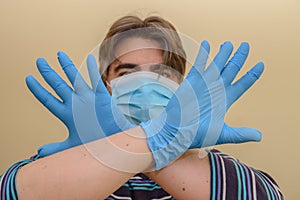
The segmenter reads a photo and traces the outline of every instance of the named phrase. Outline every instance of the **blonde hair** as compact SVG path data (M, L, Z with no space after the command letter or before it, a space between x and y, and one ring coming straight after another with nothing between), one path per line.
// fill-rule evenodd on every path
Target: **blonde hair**
M180 38L174 26L169 22L160 17L156 16L147 17L143 20L136 16L126 16L119 19L113 23L105 37L100 47L99 54L100 72L105 83L109 67L112 62L115 58L114 57L115 48L119 42L123 39L130 37L139 37L153 40L159 42L162 48L163 52L163 64L175 69L177 71L182 75L184 75L186 67L186 55Z

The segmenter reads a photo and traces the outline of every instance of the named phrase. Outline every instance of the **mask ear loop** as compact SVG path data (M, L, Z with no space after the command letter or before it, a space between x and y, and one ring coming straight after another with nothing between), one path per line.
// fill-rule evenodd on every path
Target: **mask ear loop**
M106 87L108 91L110 94L111 96L112 94L112 88L110 84L106 79L105 81Z
M105 81L106 85L108 85L111 89L111 85L110 84L107 80Z

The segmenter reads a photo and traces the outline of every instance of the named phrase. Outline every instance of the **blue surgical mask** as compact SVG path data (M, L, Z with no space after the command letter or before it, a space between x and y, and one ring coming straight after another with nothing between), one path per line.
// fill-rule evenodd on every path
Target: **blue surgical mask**
M112 97L120 109L131 123L138 125L142 122L145 122L149 120L158 116L164 109L175 92L179 85L175 82L165 77L153 72L147 71L138 71L112 80L110 84L112 91Z

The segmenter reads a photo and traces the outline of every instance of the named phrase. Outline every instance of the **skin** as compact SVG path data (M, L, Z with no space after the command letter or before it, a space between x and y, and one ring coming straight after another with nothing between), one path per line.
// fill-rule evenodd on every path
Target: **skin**
M27 165L20 169L17 175L16 182L19 198L23 200L48 199L86 199L84 200L104 199L116 190L131 177L137 173L126 172L108 167L104 162L100 162L90 153L86 147L93 148L95 152L99 152L99 155L103 155L103 152L110 157L121 157L118 152L113 152L110 143L113 143L117 147L132 153L117 162L120 166L125 165L134 169L134 171L143 172L153 165L153 158L146 141L133 136L138 135L145 138L145 134L141 127L138 126L125 132L118 133L106 138L100 139L87 144L78 146L49 156L38 160ZM210 164L208 158L199 159L197 150L189 150L179 158L168 166L158 171L153 171L145 174L151 178L159 184L168 192L177 199L210 199ZM158 49L160 45L154 41L137 38L130 38L123 41L117 46L116 55L119 55L117 61L111 65L108 75L108 82L115 78L122 76L128 69L124 68L121 72L113 70L121 64L126 63L130 63L142 67L142 70L149 70L151 65L162 63L162 51ZM141 160L136 160L135 153L145 153L150 156L146 156ZM129 47L137 50L128 52ZM129 158L132 162L128 162Z
M118 67L120 65L125 63L129 63L135 65L142 66L142 70L149 70L149 65L154 64L159 64L163 62L163 57L162 59L163 53L159 43L155 41L141 38L129 38L122 41L117 45L115 55L117 58L117 60L113 62L109 69L107 80L109 82L114 79L123 75L131 69L129 68L122 69L115 71Z

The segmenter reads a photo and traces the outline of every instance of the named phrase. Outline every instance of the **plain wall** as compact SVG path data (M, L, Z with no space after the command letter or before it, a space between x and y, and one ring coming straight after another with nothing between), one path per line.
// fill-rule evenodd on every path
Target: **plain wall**
M295 0L251 0L246 1L234 0L217 1L187 0L183 1L167 0L163 1L155 0L131 0L123 1L111 0L107 1L97 0L25 0L1 0L0 5L0 64L1 118L0 173L14 162L28 157L36 153L36 149L41 145L50 142L63 140L67 136L67 131L62 123L49 113L31 94L26 87L24 79L27 75L32 74L42 81L34 63L37 57L45 57L54 68L64 76L56 59L56 52L60 50L67 52L76 64L80 65L87 53L99 43L114 20L127 14L133 14L137 13L141 16L147 16L153 13L157 14L171 21L179 31L193 38L200 43L204 38L210 42L213 56L217 51L220 44L227 40L232 41L236 48L243 41L248 41L252 48L243 73L252 66L259 61L264 61L266 69L261 79L230 110L226 119L227 123L234 126L248 126L258 128L263 134L263 140L259 143L251 143L239 145L226 145L219 148L225 152L233 155L249 165L265 171L272 175L281 187L287 199L297 199L300 194L298 186L300 162L297 147L300 140L299 126L300 100L300 68L299 64L300 52L300 2Z

